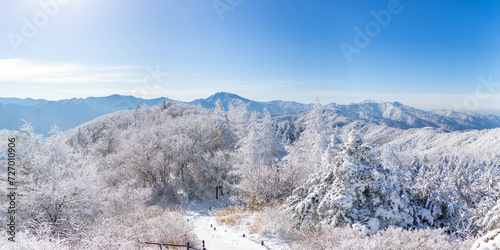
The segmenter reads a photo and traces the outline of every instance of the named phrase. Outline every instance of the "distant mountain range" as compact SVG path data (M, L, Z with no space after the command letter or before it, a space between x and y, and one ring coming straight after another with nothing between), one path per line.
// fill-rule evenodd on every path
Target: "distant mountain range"
M106 97L91 97L83 99L74 98L69 100L49 101L38 99L0 98L0 129L16 130L26 122L34 126L36 133L48 133L54 124L63 130L70 129L103 115L121 110L128 110L133 109L138 105L146 104L150 106L159 104L164 98L151 99L147 100L130 96L113 95ZM442 110L424 111L395 102L363 101L365 102L346 105L331 103L323 107L323 114L329 126L341 126L356 121L405 129L427 127L434 127L449 130L484 129L500 127L500 117L492 115L483 115L470 112L463 112ZM286 101L279 101L259 102L247 99L231 93L219 92L205 99L198 99L186 104L201 106L208 109L214 108L216 102L219 98L226 110L233 101L238 100L246 104L249 111L262 112L266 109L272 116L291 115L300 120L315 105Z
M33 126L36 132L41 133L48 133L55 124L63 130L71 129L83 123L94 119L105 114L112 113L121 110L133 109L138 105L146 104L151 106L160 103L163 98L147 100L130 96L113 95L106 97L91 97L83 99L72 98L68 100L52 101L28 99L8 98L0 98L0 129L18 130L26 122Z
M440 110L425 111L404 105L398 102L390 102L370 101L346 105L341 105L333 103L326 105L324 114L330 126L341 126L345 124L357 121L365 122L370 124L385 125L392 127L403 129L430 127L440 128L451 131L473 129L488 129L500 127L500 117L492 115L483 115L471 112L464 112Z

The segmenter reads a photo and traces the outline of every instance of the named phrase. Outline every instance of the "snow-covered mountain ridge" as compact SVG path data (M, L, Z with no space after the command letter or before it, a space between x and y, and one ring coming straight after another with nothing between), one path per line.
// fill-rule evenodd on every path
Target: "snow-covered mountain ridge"
M113 95L105 97L91 97L83 99L78 98L56 101L10 98L0 98L0 129L17 130L26 122L31 124L37 133L48 133L55 124L63 130L67 130L106 114L122 110L129 110L134 108L138 105L146 104L150 106L160 103L163 98L147 100L130 96Z
M145 103L150 106L160 103L163 98L149 99L138 98L130 96L114 95L105 97L91 97L83 99L78 98L56 101L49 101L37 99L0 98L0 129L17 130L25 121L33 125L36 131L40 133L47 133L54 124L64 130L70 129L105 114L123 110L129 110ZM429 127L441 128L448 131L474 129L500 128L500 117L492 115L482 115L467 111L465 112L442 110L425 111L404 105L398 102L369 101L345 105L333 103L325 105L324 114L329 126L343 126L350 123L359 121L370 124L384 125L403 129ZM307 115L307 111L313 109L314 104L304 104L296 102L279 100L264 102L253 101L231 93L220 92L204 99L199 99L186 103L192 105L200 105L204 108L210 109L214 108L217 100L221 100L223 107L227 110L231 104L236 101L245 103L249 111L262 113L265 109L273 116L293 115L297 120Z
M473 129L487 129L500 127L500 119L498 116L477 114L472 112L465 112L441 110L425 111L418 109L396 102L363 101L365 102L343 105L332 103L325 106L324 113L325 117L330 121L328 125L339 126L356 121L362 121L368 123L404 129L415 128L430 127L441 128L449 131Z

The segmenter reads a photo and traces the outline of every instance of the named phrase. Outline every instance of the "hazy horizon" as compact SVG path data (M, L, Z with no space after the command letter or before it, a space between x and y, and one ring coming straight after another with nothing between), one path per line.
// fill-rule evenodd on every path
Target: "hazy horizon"
M187 103L195 101L199 99L206 99L210 97L219 93L223 93L234 94L242 98L248 99L252 101L263 102L281 101L285 101L296 102L292 100L255 100L247 97L243 95L237 93L221 92L217 92L208 96L194 99L190 100L178 100L170 98L167 96L163 96L152 98L145 98L137 97L130 95L122 95L116 94L99 96L77 97L54 100L40 98L36 98L38 99L27 97L29 98L7 97L0 97L0 99L9 99L9 98L25 100L29 99L34 100L55 101L53 102L75 99L100 98L109 97L114 95L135 97L136 98L140 98L146 100L150 100L162 98L167 98L171 100L185 102ZM485 115L493 115L500 116L500 109L487 109L483 110L479 109L480 110L473 110L472 112ZM335 102L325 102L320 99L320 104L325 105L333 103L341 105L347 105L369 101L374 101L389 102L389 101L369 99L367 99L357 102L343 103ZM399 101L390 101L392 102L398 102L410 107L419 108L410 105L406 103ZM433 109L421 109L425 111L430 111L438 109L445 109L443 108L437 108ZM314 104L314 100L310 102L298 102L304 104ZM472 111L470 110L454 110L459 111L463 112L466 111ZM452 108L447 110L453 110Z

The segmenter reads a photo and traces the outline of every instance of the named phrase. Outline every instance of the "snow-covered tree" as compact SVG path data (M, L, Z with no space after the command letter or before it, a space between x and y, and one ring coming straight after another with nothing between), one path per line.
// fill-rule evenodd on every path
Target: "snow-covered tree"
M355 133L351 133L345 143L338 145L335 138L325 156L328 160L324 170L311 176L305 184L294 191L293 195L288 200L286 205L302 222L302 226L324 225L339 226L349 225L367 234L372 234L381 229L391 225L407 227L413 223L413 212L409 202L409 197L400 183L396 175L381 165L377 157L372 151L373 146L362 141Z
M302 131L292 144L287 146L286 148L289 153L283 160L281 164L284 173L286 173L289 186L292 189L296 188L304 183L309 175L318 172L321 166L321 157L328 145L328 136L329 132L325 128L323 112L323 108L319 102L319 100L316 100L316 104L312 110L300 120L298 121L296 126Z
M447 156L441 156L435 163L429 163L425 160L414 159L411 167L402 169L404 170L401 174L405 176L404 184L409 190L411 203L415 210L414 223L415 227L423 227L446 228L454 233L467 234L471 231L476 233L478 226L485 227L491 223L483 223L486 215L493 207L497 198L489 181L498 177L490 177L489 174L496 171L484 171L485 168L491 170L499 167L494 165L490 165L483 162L470 161L456 156L451 157Z
M227 113L224 108L223 105L222 101L219 99L217 99L215 105L215 106L212 111L213 115L217 118L220 119L226 123L226 124L229 123L229 119Z
M160 110L162 110L162 111L167 109L171 104L171 101L167 98L168 99L163 99L159 106Z
M284 145L292 145L299 137L302 132L303 132L304 128L299 124L294 123L291 119L287 119L279 121L278 121L276 125L277 129L276 129L279 135L282 139Z
M34 156L33 160L24 163L28 172L28 176L21 188L23 204L19 210L21 219L26 227L32 228L49 225L56 234L68 237L72 234L88 227L99 214L101 209L100 200L100 193L103 189L95 161L91 157L82 155L75 151L67 144L61 131L54 129L52 135L30 153Z
M229 121L228 125L231 130L240 138L242 138L247 135L248 131L246 130L248 126L249 118L249 114L247 106L244 102L238 99L234 99L232 103L230 101L227 113L228 121Z
M250 204L255 204L259 201L269 202L274 197L279 196L280 189L278 184L280 184L278 163L286 153L285 149L281 143L282 141L277 135L274 125L269 113L265 112L264 116L257 113L252 114L247 130L248 134L240 140L239 145L234 157L239 173L242 178L241 186Z
M231 168L229 155L234 146L236 139L234 134L223 121L205 109L180 103L170 102L164 110L161 105L148 108L143 106L133 111L124 111L99 118L78 128L83 134L83 143L91 154L97 156L101 159L100 170L102 177L109 186L115 187L132 182L139 187L153 188L150 204L160 203L166 205L178 202L184 198L188 199L201 198L220 182L226 181ZM70 144L74 145L76 140L76 133L70 139ZM126 126L131 119L136 121L135 126Z

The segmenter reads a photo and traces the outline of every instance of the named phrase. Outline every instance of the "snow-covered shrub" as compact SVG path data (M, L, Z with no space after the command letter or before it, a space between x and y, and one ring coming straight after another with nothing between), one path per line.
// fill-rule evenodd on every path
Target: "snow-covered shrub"
M146 242L158 242L174 244L185 244L189 242L191 246L200 245L200 241L197 238L191 231L191 227L181 212L173 211L166 211L156 206L148 207L138 205L134 207L134 212L120 215L115 217L103 219L90 230L76 234L69 238L64 238L58 237L52 233L53 229L51 224L46 224L30 231L21 231L16 234L16 242L10 242L6 241L0 242L0 249L38 249L44 250L61 249L140 249L147 248ZM7 234L3 229L0 233L0 237L7 239Z
M234 226L240 224L242 220L242 213L245 211L239 207L235 206L231 206L217 212L216 222L222 225Z
M331 145L326 153L328 160L322 171L311 176L309 180L301 187L295 190L293 196L289 197L286 205L289 210L293 211L294 215L302 221L302 226L315 226L319 224L340 227L349 225L364 233L371 234L390 225L409 227L413 222L413 214L408 195L400 183L397 176L389 170L384 168L379 162L376 156L371 150L373 146L363 142L355 133L351 133L348 141L340 145Z
M294 239L298 236L299 232L297 226L299 222L297 219L292 217L292 213L288 211L283 210L280 206L270 206L265 208L261 211L256 213L257 218L254 224L257 224L253 227L253 231L261 234L265 234Z
M65 250L71 250L69 241L63 238L53 237L52 233L50 228L38 227L37 232L24 231L20 231L16 233L15 242L4 240L0 241L0 250L33 250L31 249L48 250L56 249ZM5 231L1 230L0 235L3 239L7 239L9 237Z
M186 220L182 212L165 210L157 206L146 207L141 205L134 206L134 212L121 215L112 218L104 219L100 224L96 225L94 230L90 231L77 243L78 249L137 249L146 247L144 242L158 242L174 244L185 244L188 242L192 245L199 245L200 243L196 236L191 231L191 226Z
M492 230L498 228L500 228L500 203L497 203L495 206L485 213L487 214L483 215L485 216L480 218L479 225L488 230Z
M316 230L306 231L289 247L292 249L302 250L325 249L359 249L392 250L436 249L451 250L461 250L469 249L473 242L473 238L461 239L455 238L445 233L445 229L434 229L408 230L392 227L380 231L376 234L368 236L348 227L340 227L336 228L325 228L321 230Z
M367 236L351 228L345 227L339 227L335 228L324 228L322 229L318 228L314 229L302 230L296 241L290 245L290 249L298 250L329 249L342 249L341 247L343 242L354 241L359 241L364 240Z

